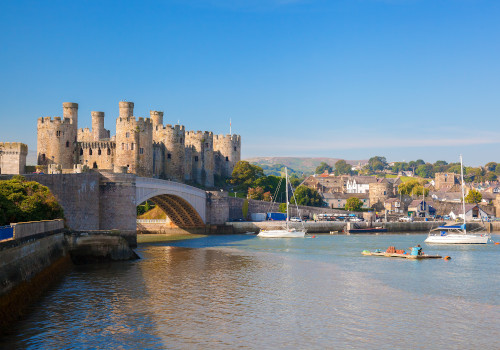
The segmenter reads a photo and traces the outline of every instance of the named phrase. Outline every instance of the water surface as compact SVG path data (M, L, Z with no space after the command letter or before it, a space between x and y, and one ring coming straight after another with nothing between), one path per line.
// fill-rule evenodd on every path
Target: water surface
M367 235L335 236L325 235L302 239L262 239L251 235L207 237L169 244L159 243L142 245L136 250L143 259L133 262L77 267L33 306L26 318L17 325L15 334L5 338L1 344L7 348L47 349L52 348L138 349L232 349L237 348L260 349L291 348L323 349L327 348L360 349L386 348L500 349L500 281L499 264L500 245L446 246L428 246L422 243L425 235ZM452 261L436 260L415 261L361 256L362 249L386 248L389 244L404 249L421 243L425 252L452 256Z

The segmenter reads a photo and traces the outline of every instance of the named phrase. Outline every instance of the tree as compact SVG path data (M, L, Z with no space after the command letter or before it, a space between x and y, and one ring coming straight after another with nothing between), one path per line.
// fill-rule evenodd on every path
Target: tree
M63 210L53 195L47 187L33 181L27 181L23 176L15 176L9 180L0 181L0 226L6 225L10 223L29 221L51 220L53 219L64 218Z
M323 204L323 199L319 193L314 189L301 185L295 191L294 195L295 199L292 196L290 203L307 206L312 206L321 207Z
M498 164L495 162L490 162L485 165L486 170L494 172L497 167Z
M443 160L439 160L435 162L434 165L435 166L445 166L449 164L445 161Z
M270 201L271 199L271 194L268 190L268 192L264 192L264 190L262 187L258 186L257 187L248 189L248 198L258 200Z
M347 199L345 207L345 210L352 211L359 211L363 205L363 202L359 199L355 197L352 197Z
M409 169L408 164L409 163L403 162L395 162L393 166L392 165L392 170L394 173L398 173L401 171L405 171Z
M472 189L471 189L465 197L465 202L468 203L477 203L481 202L482 198L482 196L480 192L476 190Z
M412 196L411 195L419 196L420 194L421 196L424 191L424 186L425 181L420 181L416 179L413 179L400 184L398 187L398 191L400 194ZM425 195L427 195L429 191L428 189L425 189Z
M244 219L246 219L248 215L249 205L248 199L245 199L242 206L242 214Z
M279 208L279 212L284 213L286 213L286 203L280 203Z
M377 156L373 156L375 157L370 158L368 162L369 169L372 171L380 171L384 170L387 166L387 162L385 157Z
M498 177L495 173L491 172L488 172L486 176L485 175L485 180L490 181L496 181Z
M340 160L335 163L335 175L350 175L352 166L349 164L344 160Z
M428 164L420 165L416 168L415 174L420 177L425 178L432 178L434 175L434 167L430 163L426 163Z
M326 170L329 173L333 172L332 171L332 167L325 162L321 162L319 166L316 168L315 173L317 174L321 174L325 172Z
M230 182L231 184L235 185L238 189L246 192L253 184L257 179L264 176L263 169L257 165L253 165L246 161L240 161L235 165Z

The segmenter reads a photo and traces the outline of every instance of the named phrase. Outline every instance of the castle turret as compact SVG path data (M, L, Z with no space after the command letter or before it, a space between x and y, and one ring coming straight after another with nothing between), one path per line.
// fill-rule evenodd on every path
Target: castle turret
M230 177L235 166L237 162L241 160L241 139L240 135L215 135L214 138L215 165L216 169L216 173L224 177Z
M154 156L153 160L158 177L180 181L183 181L184 177L185 161L185 130L184 126L178 125L172 126L167 124L164 128L162 125L157 125L157 128L154 132L154 138L156 143L159 148ZM161 171L157 164L162 166Z
M114 162L114 167L127 167L129 173L133 173L142 176L152 176L153 172L153 139L152 135L153 129L151 120L148 118L136 118L132 116L130 117L118 117L116 123L116 156ZM121 107L122 102L120 102L120 113L125 112Z
M60 165L63 169L72 169L77 159L76 151L78 111L78 104L65 102L63 105L63 120L59 117L50 118L50 117L39 118L37 131L38 133L37 144L38 164L43 165L56 164Z
M104 116L105 116L104 112L94 111L91 112L92 126L92 131L93 141L99 141L99 140L107 138L107 132L104 127Z
M151 118L154 130L155 130L159 129L163 127L163 117L164 113L160 111L155 111L151 110L150 113L150 118Z
M213 186L214 182L214 161L213 138L213 133L211 132L191 131L186 133L186 145L191 146L192 150L191 166L192 168L192 180L204 186Z
M134 104L133 102L120 101L119 104L119 117L122 118L126 118L131 117L133 116Z
M71 124L74 124L77 129L78 121L78 104L76 103L67 102L63 102L63 119L67 118L71 120Z

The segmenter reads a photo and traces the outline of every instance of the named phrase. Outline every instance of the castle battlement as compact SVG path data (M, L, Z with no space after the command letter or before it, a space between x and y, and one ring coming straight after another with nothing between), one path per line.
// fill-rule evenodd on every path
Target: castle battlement
M228 134L226 135L220 134L218 135L214 135L214 142L215 140L219 141L232 142L237 142L237 143L241 142L241 136L239 135L234 134L232 135Z
M43 126L43 124L54 124L52 125L60 124L64 124L71 125L71 120L68 118L66 118L62 119L61 117L57 116L55 117L39 117L38 120L38 124L39 126Z
M0 150L2 153L11 154L16 154L27 155L28 151L28 147L26 144L18 142L0 142Z
M138 117L137 120L135 116L131 116L129 117L124 117L126 118L121 117L117 118L117 123L127 124L127 123L131 124L135 124L141 126L153 126L152 121L150 118Z

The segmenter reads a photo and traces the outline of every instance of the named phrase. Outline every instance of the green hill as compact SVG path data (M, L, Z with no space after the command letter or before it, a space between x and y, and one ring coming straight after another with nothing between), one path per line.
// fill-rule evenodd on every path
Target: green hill
M313 174L316 168L321 162L325 162L333 167L334 165L341 158L334 158L320 157L316 158L294 157L253 157L253 158L244 159L253 164L261 166L267 175L278 175L277 171L278 171L285 166L292 169L298 175L304 174L305 175ZM365 160L346 160L348 164L356 165L360 162L368 162Z

